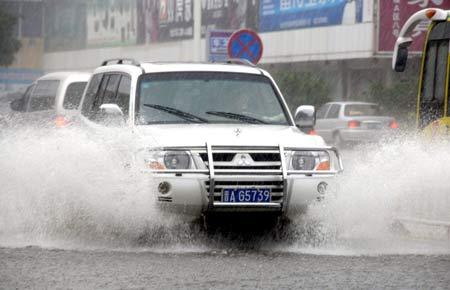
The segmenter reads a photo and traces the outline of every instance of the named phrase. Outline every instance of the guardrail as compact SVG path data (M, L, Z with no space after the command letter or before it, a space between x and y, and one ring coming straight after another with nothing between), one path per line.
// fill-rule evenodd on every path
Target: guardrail
M447 237L450 241L450 221L446 221L432 220L415 218L405 217L397 217L396 220L402 223L409 223L425 225L437 227L441 227L446 228L447 232Z

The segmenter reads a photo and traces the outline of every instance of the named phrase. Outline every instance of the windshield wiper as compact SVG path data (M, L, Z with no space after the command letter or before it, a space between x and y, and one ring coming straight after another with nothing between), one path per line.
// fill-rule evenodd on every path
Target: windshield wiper
M203 123L207 123L210 122L206 119L197 116L190 113L179 110L171 107L163 106L155 104L143 104L144 106L152 108L169 113L182 118L189 121L195 121Z
M266 124L268 123L264 121L253 117L241 114L233 113L229 112L215 111L207 111L206 114L214 115L231 119L233 119L249 123L257 123Z

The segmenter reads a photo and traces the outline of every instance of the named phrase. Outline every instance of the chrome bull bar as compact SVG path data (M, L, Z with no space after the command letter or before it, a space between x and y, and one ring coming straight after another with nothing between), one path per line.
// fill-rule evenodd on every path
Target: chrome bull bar
M212 145L206 142L205 146L188 147L184 146L176 147L168 147L160 148L164 151L187 151L193 153L206 152L208 160L208 169L171 169L151 170L152 173L159 174L175 174L179 175L186 174L200 174L209 176L208 206L208 210L212 210L215 206L214 201L215 184L217 180L235 178L237 179L244 178L258 179L260 177L266 179L272 177L276 180L283 180L283 201L280 205L283 211L286 211L290 198L290 192L288 192L288 182L289 176L301 175L305 176L334 175L341 173L344 169L341 156L336 148L331 146L317 147L283 147L282 145L274 146L228 146ZM280 169L216 169L214 165L213 153L223 153L228 152L242 153L240 152L253 153L267 152L279 154L281 164ZM286 152L294 152L297 151L325 151L329 153L333 152L337 162L336 167L330 154L330 161L332 170L294 170L288 169L288 164L286 164ZM219 203L218 207L229 206L247 206L247 203L235 203L231 204ZM270 207L274 207L277 203L270 203ZM267 203L260 203L261 207ZM256 204L251 205L256 206Z

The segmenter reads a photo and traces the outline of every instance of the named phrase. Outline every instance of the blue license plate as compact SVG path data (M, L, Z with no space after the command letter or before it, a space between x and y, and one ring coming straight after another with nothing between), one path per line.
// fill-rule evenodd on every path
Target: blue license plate
M271 202L271 189L267 188L225 188L222 192L222 202L236 203L249 202L253 203L262 202Z

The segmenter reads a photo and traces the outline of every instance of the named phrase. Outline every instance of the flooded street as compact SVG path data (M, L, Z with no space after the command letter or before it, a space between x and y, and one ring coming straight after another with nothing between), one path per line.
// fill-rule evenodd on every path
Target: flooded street
M450 241L445 227L424 226L419 224L398 224L397 217L409 217L448 220L449 192L450 183L440 183L450 163L437 161L447 160L450 155L442 153L437 157L432 153L439 151L440 147L424 149L423 144L412 138L366 147L343 150L346 172L340 178L340 187L322 202L313 204L308 212L292 222L285 236L276 238L272 233L254 237L223 234L206 234L198 225L181 222L176 217L163 214L154 205L154 199L148 189L152 187L152 179L116 166L121 158L113 158L106 142L100 143L75 129L53 133L23 129L10 132L3 140L2 164L0 168L3 189L0 193L0 288L86 288L135 289L182 288L219 289L242 288L269 289L280 288L448 288L450 281ZM409 165L410 170L398 171L411 156L420 161Z

